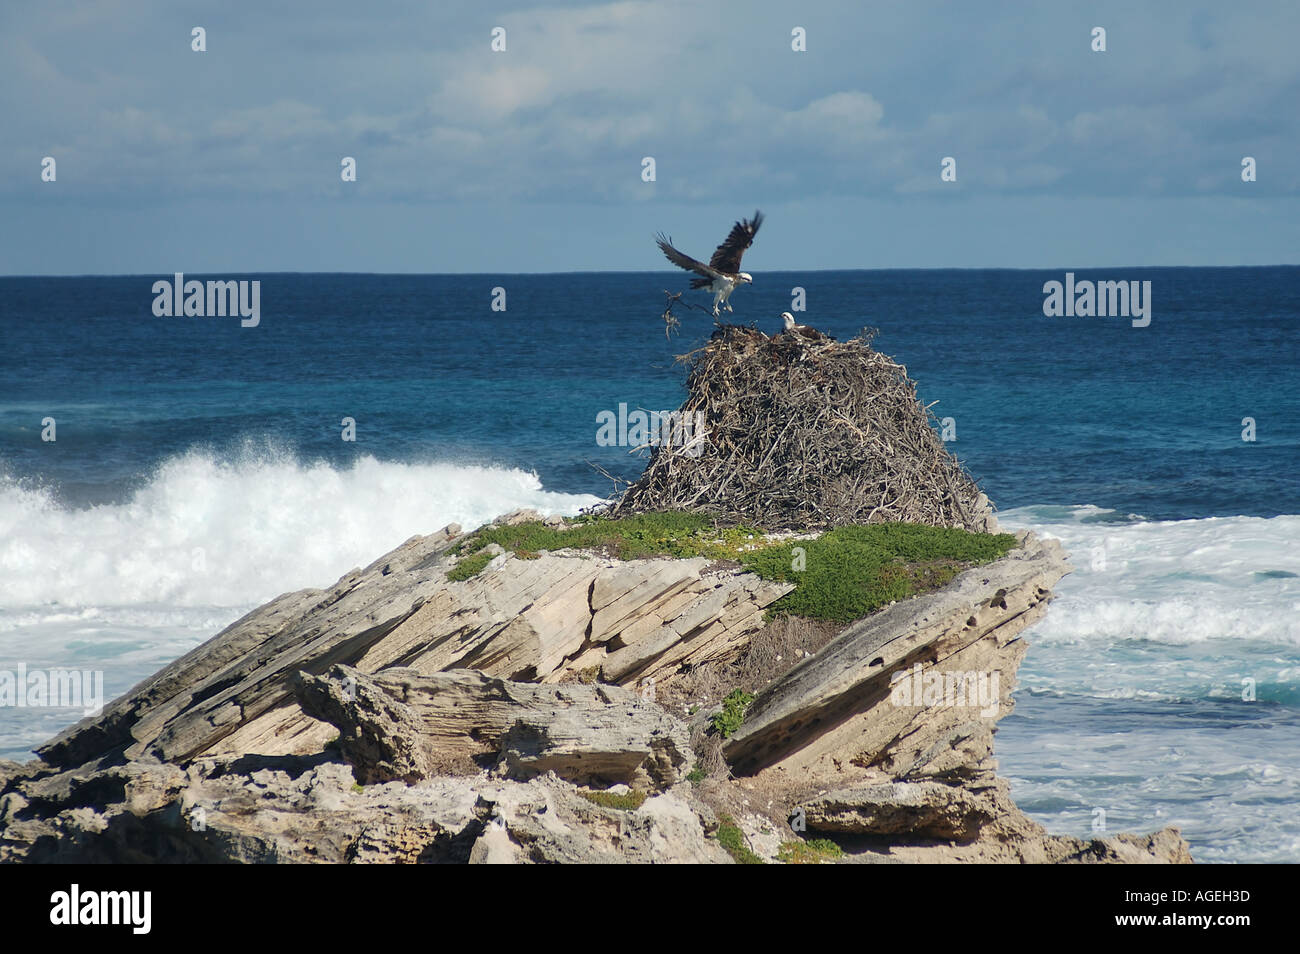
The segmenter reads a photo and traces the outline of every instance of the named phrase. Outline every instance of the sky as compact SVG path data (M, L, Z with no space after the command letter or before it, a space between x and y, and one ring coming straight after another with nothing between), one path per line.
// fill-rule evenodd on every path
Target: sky
M686 252L705 259L735 221L761 207L768 219L744 262L747 271L832 268L1059 267L1294 264L1300 259L1300 5L1293 2L867 2L447 2L190 2L183 0L51 2L0 5L0 275L139 274L306 271L495 273L666 269L650 237L662 229ZM356 182L341 180L342 158L356 159ZM955 159L956 181L941 181L943 158ZM1241 180L1246 156L1255 158L1256 182ZM42 181L44 158L55 159L55 181ZM206 51L192 50L195 27L205 30ZM1093 50L1095 27L1105 28L1105 52ZM644 158L654 158L654 182L643 178ZM504 28L505 50L493 50L495 28Z

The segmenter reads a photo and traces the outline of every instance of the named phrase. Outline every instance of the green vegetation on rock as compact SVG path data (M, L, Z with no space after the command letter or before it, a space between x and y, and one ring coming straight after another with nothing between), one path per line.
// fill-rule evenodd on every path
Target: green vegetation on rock
M478 574L493 558L492 553L480 551L461 559L447 574L447 580L452 581L464 581Z
M888 523L837 527L812 540L790 540L742 555L740 561L744 567L767 579L795 582L797 588L772 605L771 612L849 623L885 605L942 586L967 567L996 560L1014 548L1017 540L1010 534L997 535L903 523Z
M793 582L797 588L773 604L769 612L846 623L864 617L880 607L943 586L964 569L1001 558L1016 545L1015 537L904 523L888 523L837 527L814 539L767 540L760 529L746 526L718 528L704 515L682 512L640 514L617 519L587 515L570 520L563 529L537 521L481 527L451 549L462 558L447 576L452 580L466 580L480 572L492 558L483 549L494 543L524 558L559 549L596 550L622 560L657 557L733 560L765 579Z
M618 519L588 515L572 518L562 529L537 521L508 525L486 525L452 548L455 553L472 554L493 543L518 554L565 549L603 550L618 559L627 560L659 556L681 558L704 556L713 559L736 559L745 548L764 544L760 531L747 527L716 528L706 516L683 512L638 514Z
M580 791L580 795L594 804L607 808L631 811L640 807L646 801L646 792L634 789L624 794L618 794L605 791Z
M740 727L743 722L745 711L754 700L755 696L741 689L735 689L723 701L722 710L712 717L713 726L723 738L727 738Z
M786 864L818 864L839 859L844 855L839 845L828 839L812 839L810 840L797 840L783 843L778 850L778 860Z
M743 833L730 816L726 815L719 815L719 827L716 833L716 838L720 844L738 864L764 864L763 860L749 848Z

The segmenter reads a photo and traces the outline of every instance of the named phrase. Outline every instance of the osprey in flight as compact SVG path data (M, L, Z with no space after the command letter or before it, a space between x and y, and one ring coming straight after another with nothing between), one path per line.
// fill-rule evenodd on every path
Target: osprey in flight
M752 275L740 270L742 255L750 246L763 220L762 212L756 211L752 220L746 218L735 224L725 241L717 247L708 264L696 260L676 249L662 233L656 236L657 244L671 263L702 276L691 281L691 288L704 288L714 294L712 314L719 317L719 306L724 306L729 313L733 311L728 301L730 294L741 284L753 283Z

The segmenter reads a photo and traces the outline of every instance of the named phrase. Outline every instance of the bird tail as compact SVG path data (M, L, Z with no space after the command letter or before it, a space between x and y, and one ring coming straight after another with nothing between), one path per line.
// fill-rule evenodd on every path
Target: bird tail
M708 287L712 284L712 279L702 277L693 279L690 283L690 287L693 289Z

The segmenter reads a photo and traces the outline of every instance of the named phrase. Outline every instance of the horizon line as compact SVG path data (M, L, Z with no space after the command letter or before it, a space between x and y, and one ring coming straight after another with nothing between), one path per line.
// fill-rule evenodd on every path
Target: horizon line
M1140 265L1126 264L1034 266L864 266L844 268L795 268L766 270L760 274L901 271L930 272L949 271L1002 271L1049 272L1079 270L1118 269L1252 269L1300 267L1300 262L1280 262L1267 264L1233 265ZM593 268L557 271L390 271L302 270L256 270L236 269L181 271L181 274L204 275L257 274L266 275L338 275L431 277L477 275L490 276L556 276L602 274L653 274L680 275L679 271L637 268ZM103 273L99 272L24 274L0 273L0 279L47 278L143 278L177 274L173 271L163 271Z

